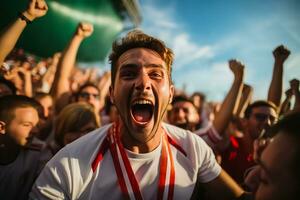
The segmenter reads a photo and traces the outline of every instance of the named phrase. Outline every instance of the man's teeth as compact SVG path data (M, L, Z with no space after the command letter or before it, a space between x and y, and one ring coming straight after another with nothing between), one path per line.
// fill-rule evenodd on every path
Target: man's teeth
M133 105L140 104L148 104L152 105L152 102L148 100L137 100L133 102Z

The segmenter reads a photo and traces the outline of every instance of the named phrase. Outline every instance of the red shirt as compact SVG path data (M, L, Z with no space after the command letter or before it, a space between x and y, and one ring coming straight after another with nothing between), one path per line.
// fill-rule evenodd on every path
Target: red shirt
M224 151L221 153L222 159L221 167L235 180L239 183L243 183L244 179L244 174L247 169L255 165L255 163L253 159L253 155L249 153L244 151L241 147L241 139L236 137L230 136L230 144L228 148Z

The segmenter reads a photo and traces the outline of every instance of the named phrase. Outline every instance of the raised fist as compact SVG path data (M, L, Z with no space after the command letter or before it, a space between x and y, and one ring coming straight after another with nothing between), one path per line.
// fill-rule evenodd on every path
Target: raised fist
M43 16L47 13L48 7L45 1L46 0L29 0L29 3L26 11L23 12L23 16L24 15L31 21L35 19Z
M290 50L288 50L285 46L281 45L276 48L275 49L273 52L273 53L275 60L283 63L286 60L290 54Z
M243 64L240 62L234 59L230 59L232 60L229 60L229 67L230 69L233 73L236 79L237 78L243 78L244 72L244 68L245 68Z
M297 79L292 79L290 82L290 86L293 92L294 91L298 91L299 87L299 80Z
M76 35L79 36L83 37L84 38L89 37L93 32L93 25L89 23L86 23L82 22L78 24L76 31Z

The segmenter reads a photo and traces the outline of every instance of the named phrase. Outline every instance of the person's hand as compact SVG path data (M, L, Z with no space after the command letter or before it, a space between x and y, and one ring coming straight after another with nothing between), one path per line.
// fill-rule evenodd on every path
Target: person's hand
M48 7L45 1L46 0L29 0L29 3L27 8L22 14L26 17L31 21L32 21L36 18L42 17L43 16L47 13Z
M243 64L240 62L234 59L230 59L232 60L229 60L229 67L230 69L233 73L235 78L238 79L243 79L244 73L244 68L245 68Z
M81 37L84 38L89 37L93 32L93 25L89 23L82 22L78 24L76 31L76 35Z
M62 54L60 53L62 52L58 52L56 53L52 56L52 60L51 65L55 65L55 67L58 63L60 59Z
M286 59L287 59L290 54L290 50L288 50L285 46L281 45L277 47L276 47L274 51L273 52L273 56L274 54L275 61L282 63L284 63Z
M298 92L299 88L299 80L297 79L292 79L290 82L290 86L293 93L296 92Z
M267 146L272 142L272 138L260 138L256 139L253 143L253 156L254 162L255 160L258 164L260 162L260 158L262 153Z
M23 67L20 67L16 68L17 72L22 75L25 76L31 76L31 71Z
M256 165L246 170L244 177L244 183L246 186L249 191L250 189L250 192L256 192L260 183L260 177L261 167L258 165Z
M243 86L243 92L247 93L251 93L249 92L253 91L253 87L251 85L245 84Z

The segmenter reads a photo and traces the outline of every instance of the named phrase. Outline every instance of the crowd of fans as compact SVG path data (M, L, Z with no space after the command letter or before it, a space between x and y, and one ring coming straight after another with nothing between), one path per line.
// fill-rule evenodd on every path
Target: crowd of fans
M31 0L26 11L9 26L2 30L0 37L0 181L0 199L26 199L35 180L45 164L63 147L80 137L106 124L113 122L119 118L116 108L109 98L109 87L111 83L111 75L109 71L105 72L100 76L96 69L89 68L83 69L76 66L76 55L81 43L93 33L93 25L88 23L79 23L73 35L65 49L49 58L37 58L20 49L14 49L15 44L28 22L45 15L48 9L45 1ZM252 101L253 88L244 82L244 70L247 66L236 60L230 60L228 66L233 74L234 78L232 85L222 102L216 103L209 102L201 92L196 92L190 96L184 92L177 90L166 114L164 121L184 129L189 130L203 139L214 151L217 161L230 176L247 191L256 193L256 199L294 199L293 195L298 194L300 184L299 168L299 154L300 118L300 101L299 80L295 79L290 81L290 88L285 92L286 98L282 99L282 84L284 65L290 54L289 50L281 45L273 49L274 65L270 87L265 99Z

